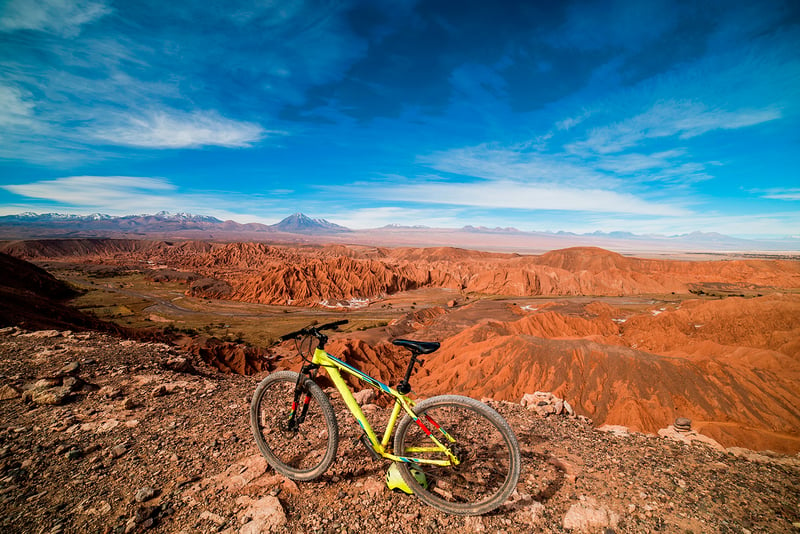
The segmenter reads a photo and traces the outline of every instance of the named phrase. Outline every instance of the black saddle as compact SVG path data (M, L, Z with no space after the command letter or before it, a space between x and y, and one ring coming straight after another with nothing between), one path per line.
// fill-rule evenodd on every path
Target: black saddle
M437 350L440 346L440 342L430 342L401 339L396 339L391 342L395 345L407 348L408 349L417 354L428 354Z

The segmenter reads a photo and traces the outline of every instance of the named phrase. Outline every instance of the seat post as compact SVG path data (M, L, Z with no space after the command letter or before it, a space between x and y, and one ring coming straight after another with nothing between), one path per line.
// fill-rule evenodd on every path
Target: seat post
M404 377L402 381L398 384L397 389L398 392L404 395L408 394L411 390L410 383L409 381L418 357L419 353L415 351L411 350L412 355Z

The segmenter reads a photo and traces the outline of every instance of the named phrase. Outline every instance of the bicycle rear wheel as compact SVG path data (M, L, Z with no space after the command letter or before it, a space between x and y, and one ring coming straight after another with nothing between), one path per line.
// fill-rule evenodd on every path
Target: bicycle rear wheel
M446 395L431 398L417 404L413 409L419 419L461 462L456 466L437 466L426 464L398 463L398 467L405 482L423 502L448 513L460 515L477 515L486 513L503 504L516 487L520 475L521 457L516 437L510 426L495 410L476 400L466 397ZM406 415L397 427L394 446L395 454L422 459L447 459L443 452L414 452L414 447L431 447L433 443L422 428ZM425 474L429 486L425 489L408 470L412 466ZM451 442L436 426L447 432L455 441Z
M270 465L277 471L294 480L303 481L313 480L323 474L334 461L338 445L338 425L334 411L328 398L318 385L308 378L303 381L303 393L296 409L299 416L304 410L304 404L308 407L304 417L295 429L289 428L295 387L299 374L291 371L280 371L269 375L257 386L252 399L250 413L251 427L258 447Z

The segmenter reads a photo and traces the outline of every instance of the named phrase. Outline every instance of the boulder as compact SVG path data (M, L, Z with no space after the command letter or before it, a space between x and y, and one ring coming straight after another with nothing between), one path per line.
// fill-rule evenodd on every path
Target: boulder
M563 528L566 530L571 530L579 532L595 532L605 528L616 528L619 521L619 515L605 506L599 505L595 500L590 498L578 503L573 504L569 509L563 520Z
M249 517L250 521L245 524L240 530L240 534L260 534L268 532L272 532L282 528L286 524L287 520L285 513L277 497L269 495L260 499L251 505L244 513L244 517Z

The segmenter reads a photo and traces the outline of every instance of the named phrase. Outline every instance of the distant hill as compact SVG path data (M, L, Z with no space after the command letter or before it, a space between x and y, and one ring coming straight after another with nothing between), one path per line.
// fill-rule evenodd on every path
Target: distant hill
M222 221L214 217L184 213L173 214L164 211L154 214L130 215L118 217L98 213L89 215L68 215L53 213L39 214L27 212L21 214L0 217L0 227L30 229L50 230L46 235L53 235L53 231L76 234L84 232L94 234L101 232L139 232L144 233L168 231L222 229L255 231L268 229L267 225L244 225L230 221Z
M115 325L101 321L91 316L86 315L66 304L68 300L78 295L76 291L44 270L30 263L0 252L0 322L0 327L17 325L27 328L62 329L81 330L92 329L119 334L123 329Z
M118 234L157 234L172 233L178 236L185 232L189 236L201 232L212 234L288 233L311 234L321 233L350 232L348 228L320 219L311 218L301 213L296 213L273 225L266 225L258 223L238 223L231 220L223 221L215 217L185 213L171 213L163 211L155 214L130 215L117 217L98 213L89 215L69 215L53 213L39 214L28 212L20 214L0 217L0 232L4 238L59 237L95 237L112 236Z
M270 227L276 230L291 233L343 232L350 232L348 228L330 222L324 219L318 219L309 217L301 213L295 213Z

